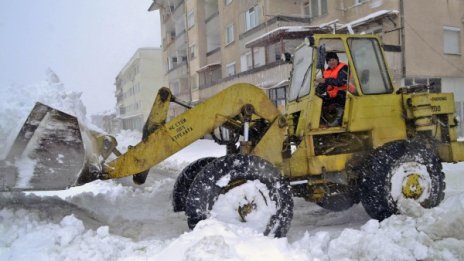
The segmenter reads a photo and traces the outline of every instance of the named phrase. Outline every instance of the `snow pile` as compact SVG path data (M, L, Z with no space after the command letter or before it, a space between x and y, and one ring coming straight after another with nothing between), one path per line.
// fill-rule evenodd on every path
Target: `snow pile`
M136 130L121 130L120 132L115 135L115 137L118 143L117 147L120 152L125 152L127 151L129 146L133 146L140 142L142 139L142 133Z
M161 182L151 190L127 188L112 182L100 182L87 186L98 194L83 193L74 195L70 201L78 207L69 210L77 214L69 214L56 221L51 220L58 211L46 214L47 209L24 209L19 206L3 208L0 212L0 260L48 260L52 259L84 260L132 260L136 259L157 260L315 260L381 260L464 260L464 194L449 197L439 208L424 210L421 217L401 215L391 217L382 222L370 220L358 229L343 229L339 235L331 235L327 230L313 233L307 232L293 243L284 238L278 239L264 236L251 229L210 219L200 222L194 230L189 232L185 225L179 224L186 221L181 214L177 215L156 202L165 200L166 185L172 185L171 181ZM88 205L94 205L94 211L106 212L114 216L121 215L118 223L109 222L110 226L102 225L92 228L87 228L88 220L82 221L82 217L77 218L78 210ZM133 237L122 236L111 231L117 226L126 226L125 222L133 222L138 219L141 223L132 224L134 230L144 222L151 225L152 235L136 241ZM172 233L173 239L167 240L162 233ZM24 202L34 196L27 196L19 200ZM149 218L156 219L164 224L154 223ZM150 206L150 201L155 200L154 206ZM141 201L135 204L137 198ZM97 210L97 203L101 206ZM91 202L85 202L92 198Z
M41 220L35 213L24 210L18 210L14 211L5 209L0 211L0 229L2 236L0 239L0 260L114 260L127 258L129 260L137 257L138 255L145 256L147 252L152 253L157 252L160 247L160 243L156 241L135 242L130 239L112 235L108 231L108 227L104 226L100 227L96 230L89 230L85 229L83 222L72 215L66 216L58 223L51 223Z
M278 239L276 238L265 237L255 231L229 224L222 223L213 219L209 219L199 223L191 233L185 233L165 247L160 253L153 256L153 260L310 260L310 256L305 248L294 247L288 243L287 239L283 238Z
M359 229L361 230L349 229L344 230L339 237L331 241L328 246L328 255L333 259L338 260L344 258L351 260L422 260L426 259L435 260L462 260L464 257L464 236L456 237L456 234L449 229L457 227L459 233L464 223L464 208L450 208L444 207L424 211L423 216L418 218L403 215L393 216L380 223L376 220L371 220ZM460 201L464 201L464 195L459 197L450 199L451 202L456 200ZM433 231L440 231L439 235L431 232ZM450 204L445 202L444 206Z
M16 136L37 101L77 117L81 122L85 122L86 110L81 100L81 93L74 92L70 92L65 89L64 84L60 82L59 78L50 68L47 72L47 81L37 84L25 86L21 85L13 85L2 87L0 95L0 159L4 158Z

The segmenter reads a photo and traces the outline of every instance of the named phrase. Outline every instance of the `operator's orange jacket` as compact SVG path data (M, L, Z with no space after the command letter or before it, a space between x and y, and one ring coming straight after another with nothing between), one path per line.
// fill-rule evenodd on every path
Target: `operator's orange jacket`
M349 89L347 84L340 86L336 86L328 85L327 88L327 92L330 98L335 98L340 90L345 91L347 90L353 93L355 91L355 87L351 84L349 84ZM333 78L337 79L340 71L346 64L340 62L334 69L328 68L324 71L323 76L323 78L327 79L328 78Z

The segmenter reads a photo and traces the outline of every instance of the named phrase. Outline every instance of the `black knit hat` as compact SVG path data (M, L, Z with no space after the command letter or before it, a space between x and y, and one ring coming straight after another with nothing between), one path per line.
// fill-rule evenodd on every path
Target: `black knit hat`
M326 62L327 62L331 59L333 58L337 60L338 62L339 60L338 55L334 52L327 52L326 55Z

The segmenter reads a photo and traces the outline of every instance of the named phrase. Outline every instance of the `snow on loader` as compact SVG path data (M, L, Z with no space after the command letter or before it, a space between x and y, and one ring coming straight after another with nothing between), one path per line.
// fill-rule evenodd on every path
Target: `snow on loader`
M96 133L81 134L75 118L42 105L33 110L10 155L1 165L4 189L26 188L33 189L39 188L46 189L79 185L98 179L110 179L132 176L137 185L144 183L149 169L171 155L206 135L211 134L216 142L227 147L227 155L219 158L204 158L191 163L178 176L173 192L173 206L175 211L185 211L190 229L209 216L258 228L265 234L285 236L289 228L293 213L292 196L298 196L333 211L343 211L359 201L371 217L381 220L399 212L399 204L404 199L414 200L427 209L436 206L443 200L445 185L441 162L456 162L464 160L464 144L457 141L457 126L453 93L436 93L428 86L411 86L394 90L378 37L365 35L332 35L318 34L310 37L295 51L286 111L284 116L261 89L249 84L235 84L167 122L167 113L171 102L179 102L166 87L160 89L144 128L142 141L121 155L115 150L116 140L110 136ZM337 53L339 59L348 65L348 83L356 88L347 94L340 125L332 124L334 116L323 109L324 93L319 92L315 79L320 78L324 69L325 55L328 51ZM98 153L88 153L84 157L83 140L92 140ZM20 164L26 158L36 163L25 176ZM109 162L106 158L113 152L117 157ZM42 111L43 116L36 116L37 111ZM67 124L57 124L60 120Z

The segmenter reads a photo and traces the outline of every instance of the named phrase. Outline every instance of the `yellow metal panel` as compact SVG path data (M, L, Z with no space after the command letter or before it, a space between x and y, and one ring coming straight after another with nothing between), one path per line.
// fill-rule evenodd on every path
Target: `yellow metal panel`
M464 161L464 142L459 142L455 141L457 142L453 142L446 144L440 144L438 147L438 152L441 160L445 162L453 162Z
M284 174L288 176L294 177L305 176L309 174L308 158L307 153L308 155L308 150L303 140L294 153L293 153L291 158L287 161L290 169L289 171L285 171Z
M457 141L458 137L458 133L457 130L458 124L455 122L456 118L455 120L456 115L454 113L452 114L448 114L448 119L449 133L450 141Z
M309 116L310 121L308 122L307 129L313 130L315 129L319 129L320 125L321 112L322 106L322 99L316 96L315 95L311 101L309 111L311 112Z
M320 174L324 172L335 172L344 170L346 166L347 161L352 158L352 154L340 154L336 155L322 155L313 157L309 159L309 174L314 175Z
M352 158L352 154L325 155L306 157L306 150L307 149L303 148L298 150L294 153L289 161L289 163L291 170L289 174L285 173L286 175L290 175L292 178L305 176L310 175L319 175L325 172L335 172L344 170L346 166L346 162Z
M170 102L172 95L170 89L163 87L158 91L158 95L156 97L145 125L143 130L148 132L143 135L147 135L156 129L161 125L165 123L169 108Z
M464 142L452 142L451 144L452 158L451 162L463 161L464 159Z
M368 96L353 96L350 100L350 106L347 129L351 132L367 131L371 131L373 146L376 147L380 146L389 141L404 139L406 138L406 126L404 121L400 95L370 95Z
M424 94L418 94L411 97L410 103L414 119L415 118L426 117L430 117L432 114L432 110L430 96L426 93L422 93Z
M433 93L431 94L430 95L430 99L432 102L432 111L436 114L447 114L454 113L455 111L454 94L452 93Z
M438 149L438 153L441 160L445 162L450 162L454 161L451 159L453 158L451 149L451 145L449 144L439 144Z
M432 109L433 114L449 114L455 112L454 95L453 93L414 93L410 94L403 94L403 107L405 108L406 118L410 119L414 118L413 111L411 107L412 98L418 96L427 97L431 106L431 111Z
M276 119L259 143L257 144L252 153L261 157L273 163L274 165L279 166L282 164L282 149L286 132L286 128L282 127L279 127L279 121L280 120Z

